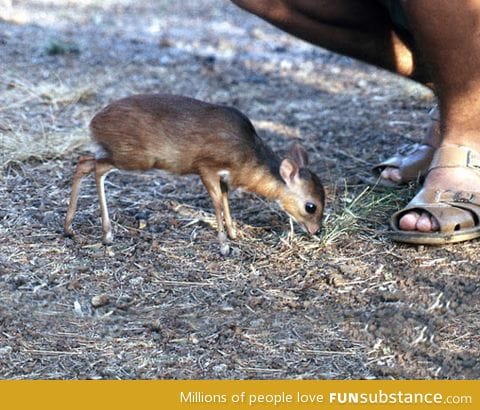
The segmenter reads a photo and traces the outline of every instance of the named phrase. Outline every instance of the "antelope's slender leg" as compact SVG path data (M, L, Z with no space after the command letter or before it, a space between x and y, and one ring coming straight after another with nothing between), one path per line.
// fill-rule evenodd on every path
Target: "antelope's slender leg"
M79 193L83 177L91 173L95 168L95 158L91 157L80 157L79 161L78 161L75 173L72 179L72 189L69 204L66 215L64 223L64 232L66 236L73 236L72 224L77 206Z
M95 176L97 191L99 199L101 217L102 227L102 242L107 245L113 243L113 235L107 207L105 193L104 184L104 180L109 171L111 171L114 167L109 161L105 159L101 159L96 162L95 167Z
M226 256L230 253L230 248L228 244L227 236L225 232L224 225L222 210L222 192L220 187L219 178L217 174L213 173L206 171L208 172L201 172L200 175L201 179L207 190L212 200L215 212L218 228L218 239L220 243L220 251L222 255Z
M223 214L225 222L227 233L230 239L236 239L237 236L236 233L230 211L229 207L228 196L228 185L225 181L221 180L220 183L221 192L222 200Z

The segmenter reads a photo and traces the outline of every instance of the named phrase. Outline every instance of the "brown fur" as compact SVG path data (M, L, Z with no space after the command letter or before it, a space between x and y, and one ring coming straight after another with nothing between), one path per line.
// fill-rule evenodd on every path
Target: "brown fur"
M137 95L114 102L98 113L91 122L92 138L106 150L112 163L119 169L134 170L145 170L153 168L163 169L178 174L199 173L203 167L216 170L237 168L236 164L251 163L263 164L263 159L257 157L257 148L263 144L256 135L250 122L246 117L234 108L218 106L188 98L170 95ZM240 175L235 178L241 180Z
M80 181L85 174L95 168L104 232L104 242L110 242L112 238L103 190L103 179L106 173L113 168L144 171L152 168L161 169L177 174L199 174L212 198L219 226L219 237L225 252L228 247L223 237L223 217L230 237L236 236L230 219L227 200L228 186L241 187L248 191L257 193L271 200L278 200L285 210L311 232L315 229L311 226L319 226L323 210L323 188L318 178L300 177L301 166L306 164L306 151L296 145L292 151L293 159L281 161L257 135L253 126L247 117L234 108L210 104L185 97L169 95L150 94L132 96L113 102L98 113L92 120L90 126L92 138L99 146L94 167L85 168L84 160L79 161L78 169L73 181L72 196L65 224L65 232L72 234L71 227ZM306 221L302 211L306 199L318 204L318 212L315 216L309 215ZM286 166L291 167L292 174L285 178L281 177L281 169ZM297 164L294 157L301 158ZM305 175L313 175L307 170Z

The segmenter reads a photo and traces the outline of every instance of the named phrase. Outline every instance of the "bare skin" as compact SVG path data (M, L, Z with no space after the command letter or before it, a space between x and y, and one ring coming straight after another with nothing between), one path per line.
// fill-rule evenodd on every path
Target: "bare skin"
M412 46L404 34L395 28L386 10L374 0L231 0L237 5L263 18L272 24L290 33L311 43L341 54L369 63L426 84L430 82L431 78L422 57Z
M480 45L477 34L480 30L480 0L463 0L459 3L448 0L400 0L408 17L413 33L411 38L393 24L387 11L377 0L231 0L238 5L256 14L285 31L321 47L361 60L425 84L433 83L439 101L441 116L439 130L431 128L424 141L435 148L445 144L464 145L480 152L480 140L477 133L480 128ZM433 169L428 175L424 183L424 188L464 190L468 191L477 190L480 183L480 177L469 169ZM426 212L407 212L399 221L400 230L438 231L438 222ZM381 176L396 182L402 179L397 168L385 168Z

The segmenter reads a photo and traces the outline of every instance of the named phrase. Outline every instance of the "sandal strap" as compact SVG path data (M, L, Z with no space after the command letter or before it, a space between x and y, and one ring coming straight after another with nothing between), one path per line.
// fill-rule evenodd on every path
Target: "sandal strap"
M458 191L437 191L435 199L439 202L450 203L467 203L476 205L480 207L480 192Z
M429 171L435 168L445 168L460 167L475 168L480 172L480 154L476 151L468 147L454 145L456 146L442 146L436 150L430 165Z
M479 223L480 215L480 192L465 192L443 191L423 188L409 203L407 206L393 214L390 222L391 228L395 231L399 232L398 224L401 217L406 213L410 211L414 211L418 212L425 211L437 219L440 228L440 232L450 234L454 233L458 227L463 230L473 228Z
M439 206L446 206L448 207L455 203L468 203L473 205L480 206L480 191L461 191L439 190L422 188L409 203L406 208L421 207L430 204L435 204Z
M375 165L371 170L379 176L386 167L398 168L402 175L402 180L407 181L413 180L424 174L430 162L434 152L434 148L428 144L422 143L416 143L412 144L407 144L402 146L394 155L380 163ZM425 155L421 161L418 157L422 155Z

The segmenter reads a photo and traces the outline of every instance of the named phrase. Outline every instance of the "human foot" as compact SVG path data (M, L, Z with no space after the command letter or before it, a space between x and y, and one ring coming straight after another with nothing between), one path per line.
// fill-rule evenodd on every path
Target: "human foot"
M476 168L480 166L480 153L463 146L453 145L444 145L436 151L431 167L422 189L405 208L392 216L391 225L393 231L392 238L399 241L412 243L439 244L467 240L480 236L480 171Z
M427 144L413 144L399 150L396 154L374 168L382 181L382 185L387 185L394 186L407 183L423 176L428 167L433 156L435 148Z
M480 179L475 171L463 168L438 168L431 170L423 185L424 190L434 189L437 192L454 192L458 191L465 192L471 192L478 189ZM399 219L399 229L407 231L418 231L423 232L438 231L440 226L436 218L427 212L412 211L405 214Z
M411 144L403 146L396 154L373 167L373 172L380 178L380 184L387 186L396 186L413 181L425 175L432 159L436 148L440 145L440 138L438 114L438 110L435 106L430 113L432 121L423 141L419 144Z

